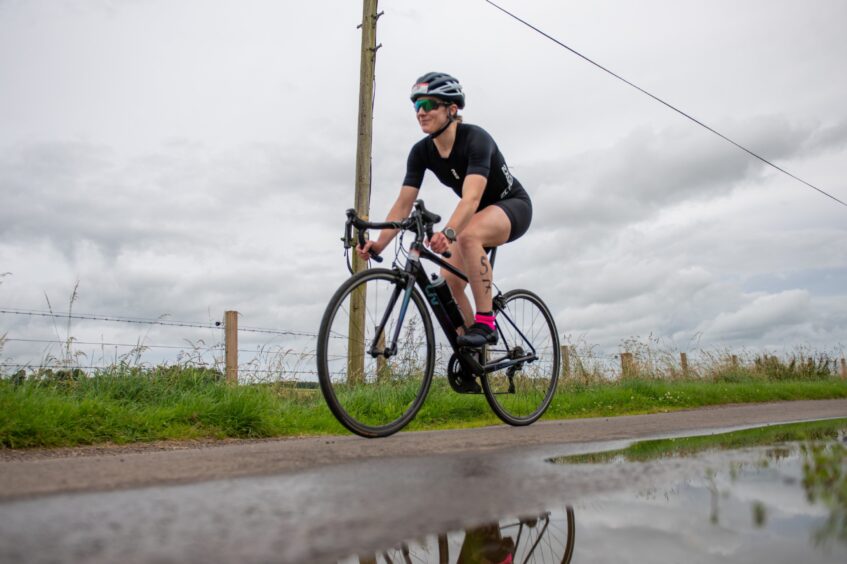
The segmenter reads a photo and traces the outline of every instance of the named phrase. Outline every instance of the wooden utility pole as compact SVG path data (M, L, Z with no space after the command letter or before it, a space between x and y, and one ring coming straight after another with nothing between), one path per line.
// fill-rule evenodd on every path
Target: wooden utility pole
M376 52L378 48L376 41L377 8L378 0L363 0L363 18L360 26L362 33L360 68L360 81L355 193L355 208L360 218L367 220L369 215L371 176L372 128ZM347 372L348 384L361 383L364 377L365 345L365 301L364 286L351 294L348 346ZM357 253L353 253L353 272L359 272L367 268L367 262L360 259Z
M377 20L381 14L377 14L378 0L363 0L362 36L360 66L360 81L358 121L357 155L356 154L355 208L359 216L367 220L369 216L371 181L372 129L376 51L379 47L376 43L376 32ZM358 272L368 265L354 254L353 264L354 272Z

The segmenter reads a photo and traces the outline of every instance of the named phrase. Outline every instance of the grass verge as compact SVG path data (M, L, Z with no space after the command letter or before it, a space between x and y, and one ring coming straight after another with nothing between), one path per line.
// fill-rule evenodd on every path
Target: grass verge
M70 372L20 380L0 378L0 448L62 447L103 443L121 444L166 440L280 437L346 433L329 412L319 390L282 383L227 386L216 371L184 367L115 370L91 376ZM732 403L748 403L786 400L847 398L847 382L833 377L815 379L770 381L759 379L726 381L629 379L608 383L581 384L571 381L562 383L545 417L555 419L643 414ZM437 377L422 410L408 428L414 430L474 427L499 423L482 395L461 395L451 392L444 378Z
M641 462L663 458L681 456L689 456L701 451L719 449L724 450L802 441L837 441L839 434L847 430L847 418L776 425L716 434L644 441L639 441L623 449L595 453L558 457L551 460L557 463L601 463L615 461L620 459L630 462Z

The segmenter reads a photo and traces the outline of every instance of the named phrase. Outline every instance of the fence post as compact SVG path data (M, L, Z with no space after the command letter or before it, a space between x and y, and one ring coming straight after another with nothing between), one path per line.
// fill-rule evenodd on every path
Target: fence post
M847 379L847 362L843 356L840 360L840 375L842 379Z
M683 377L688 377L689 373L689 368L687 356L686 352L680 352L680 360Z
M634 375L634 368L633 357L632 353L624 352L620 354L621 361L622 377L626 378Z
M237 325L238 311L225 311L225 317L224 321L225 329L225 356L226 378L228 384L238 384L238 330Z
M733 369L737 369L739 365L738 356L734 354L732 355L731 356L731 364Z
M570 356L569 352L570 348L568 345L560 345L561 361L561 366L562 376L566 378L570 377L571 373Z

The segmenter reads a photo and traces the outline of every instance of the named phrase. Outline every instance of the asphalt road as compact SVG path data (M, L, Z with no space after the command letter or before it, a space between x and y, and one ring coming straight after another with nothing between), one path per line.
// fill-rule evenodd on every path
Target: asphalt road
M356 462L460 453L481 453L519 448L577 444L724 428L821 418L847 417L847 399L735 405L648 415L538 422L532 426L515 428L503 425L476 429L424 432L402 432L386 439L364 439L350 435L346 436L212 443L167 443L137 446L24 451L0 450L0 501L69 492L103 491L169 484L182 484L238 477L275 475Z
M702 433L774 423L847 416L847 399L732 406L641 416L541 422L527 428L490 427L481 429L400 434L387 439L369 440L349 436L231 443L214 445L151 445L140 447L70 449L58 451L0 451L0 562L94 562L336 562L352 554L369 554L407 539L494 521L506 516L534 515L612 491L651 487L704 472L702 459L676 459L633 465L559 465L548 463L550 457L621 447L632 439Z

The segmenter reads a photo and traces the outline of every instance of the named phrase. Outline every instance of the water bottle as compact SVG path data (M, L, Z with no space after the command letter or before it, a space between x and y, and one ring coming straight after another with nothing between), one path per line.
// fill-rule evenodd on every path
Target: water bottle
M432 281L426 288L427 295L432 306L435 307L440 304L443 309L447 314L451 322L456 328L464 326L464 320L458 305L454 299L448 285L443 277L432 274Z

